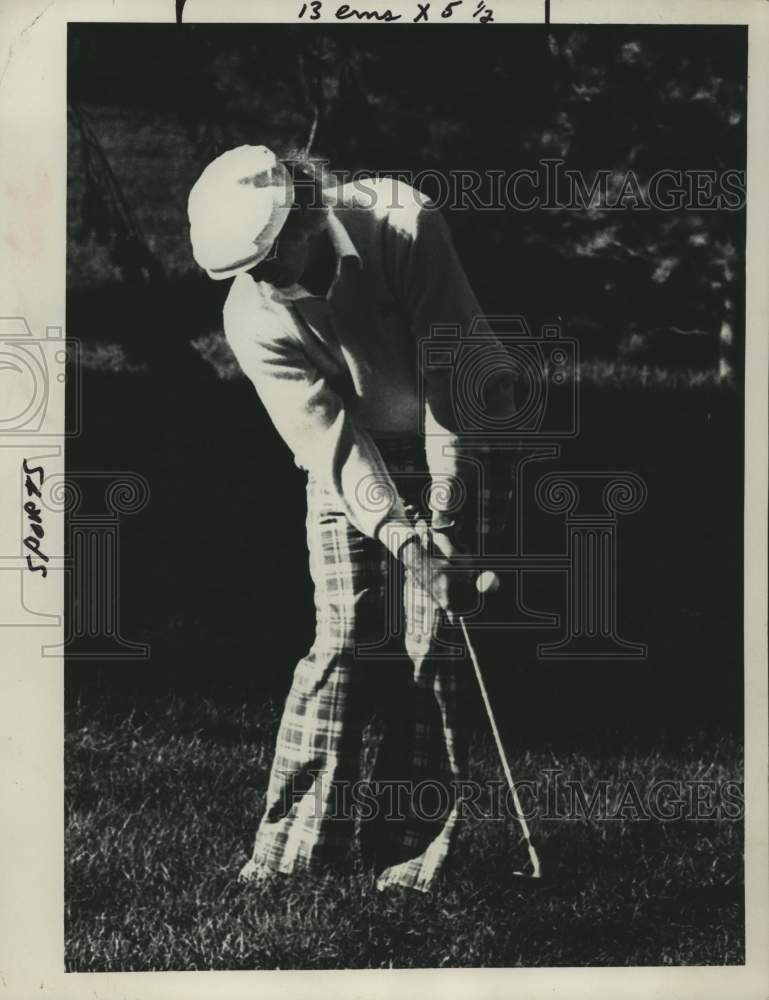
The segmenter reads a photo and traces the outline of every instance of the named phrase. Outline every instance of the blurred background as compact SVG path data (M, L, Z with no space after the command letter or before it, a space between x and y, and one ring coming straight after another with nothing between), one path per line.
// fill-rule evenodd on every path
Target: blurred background
M313 611L304 536L304 479L222 341L221 309L229 282L213 283L196 268L189 249L185 202L191 185L213 156L245 141L287 150L303 146L317 121L313 155L344 171L520 170L552 157L590 178L599 169L648 179L656 170L745 170L747 31L732 27L560 26L431 27L118 25L69 25L67 334L80 342L83 432L67 445L67 472L129 470L143 474L152 489L148 507L120 524L120 628L126 639L152 645L149 661L67 661L67 704L96 713L151 712L172 698L191 708L203 701L229 706L278 704L312 636ZM558 469L625 470L641 475L649 486L646 506L619 523L619 634L650 647L645 661L539 661L536 644L557 639L553 631L493 632L479 637L494 697L515 707L516 739L677 739L703 731L740 731L742 716L742 499L745 211L617 210L452 211L444 209L461 257L484 310L525 315L532 329L554 321L580 342L581 433L544 472ZM526 604L540 611L564 611L564 580L531 572L523 585ZM539 519L526 542L531 552L563 552L566 536L558 519Z

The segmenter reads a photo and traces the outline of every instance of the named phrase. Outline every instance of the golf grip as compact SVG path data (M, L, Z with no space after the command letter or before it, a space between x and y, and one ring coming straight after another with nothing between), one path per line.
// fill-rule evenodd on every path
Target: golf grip
M477 575L475 582L475 586L479 593L484 594L488 592L494 592L499 589L500 583L499 577L492 570L487 570ZM446 535L443 534L433 533L433 539L436 546L444 557L450 560L461 554Z

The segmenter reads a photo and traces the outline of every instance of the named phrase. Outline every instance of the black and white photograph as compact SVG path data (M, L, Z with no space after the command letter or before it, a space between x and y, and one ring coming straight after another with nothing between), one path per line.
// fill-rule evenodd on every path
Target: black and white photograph
M729 992L762 997L769 982L747 920L765 876L765 595L765 452L750 460L751 442L765 441L765 314L749 303L764 283L766 199L754 198L753 107L756 27L721 3L719 18L604 22L543 2L538 21L512 23L510 0L347 5L296 1L265 20L196 20L198 4L168 3L164 21L67 15L58 43L67 78L52 116L60 141L62 311L36 328L21 299L2 304L2 449L10 461L10 530L3 623L38 629L39 670L61 669L58 818L62 973L77 974L380 970L647 970L649 994L705 997L710 975L759 969ZM33 258L42 225L29 201L52 180L28 171L29 187L4 185L12 219L29 212L30 228L8 227L3 253ZM44 377L63 398L56 445L34 394ZM676 989L662 977L699 969ZM745 631L751 606L764 625Z

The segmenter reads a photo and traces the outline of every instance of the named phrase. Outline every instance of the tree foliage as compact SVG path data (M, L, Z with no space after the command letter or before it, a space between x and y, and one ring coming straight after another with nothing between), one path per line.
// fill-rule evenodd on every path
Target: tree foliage
M515 172L556 158L590 182L597 171L609 171L615 185L632 170L643 186L657 170L744 171L746 143L746 32L732 27L567 26L547 30L542 26L387 27L81 25L70 28L70 104L94 114L93 128L148 247L166 273L182 275L194 270L187 243L186 194L198 173L213 156L240 142L263 142L286 151L302 147L316 121L314 152L337 170ZM601 209L450 211L450 223L478 294L486 309L527 314L533 321L558 319L591 350L610 355L683 340L713 349L725 317L739 328L742 306L744 210ZM115 249L127 255L106 184L90 179L73 129L70 279L80 284L99 280L97 244L112 244L106 258L115 271ZM485 180L477 196L488 201L491 181ZM126 277L126 263L117 263L117 274Z

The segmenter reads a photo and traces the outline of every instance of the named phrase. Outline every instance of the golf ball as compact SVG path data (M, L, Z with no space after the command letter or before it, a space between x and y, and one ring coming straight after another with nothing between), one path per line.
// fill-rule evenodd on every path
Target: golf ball
M476 580L476 588L480 593L495 592L499 589L500 582L498 576L492 571L488 570L481 573Z

